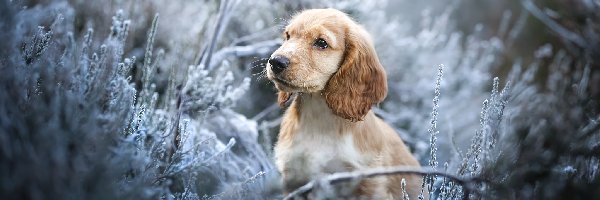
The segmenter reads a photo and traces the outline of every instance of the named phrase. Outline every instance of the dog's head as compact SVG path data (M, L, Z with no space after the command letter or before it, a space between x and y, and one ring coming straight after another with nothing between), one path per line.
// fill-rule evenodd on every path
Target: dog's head
M275 85L279 92L279 103L283 104L289 97L291 93L297 92L306 93L316 93L323 95L328 105L336 115L353 121L360 120L367 114L373 104L379 103L385 98L387 91L386 75L379 61L369 35L364 29L344 13L334 9L313 9L304 11L296 15L290 22L283 33L284 42L281 47L274 52L270 58L267 67L267 76Z

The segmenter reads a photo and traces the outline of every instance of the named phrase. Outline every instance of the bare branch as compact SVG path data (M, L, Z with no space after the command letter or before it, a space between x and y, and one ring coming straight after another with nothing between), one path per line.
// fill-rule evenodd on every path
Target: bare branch
M272 26L274 27L267 28L239 38L237 38L232 41L232 45L235 46L254 40L255 41L260 39L258 38L275 38L280 31L280 28L276 26Z
M214 31L209 44L203 48L201 56L198 64L204 61L204 66L210 66L211 62L212 54L218 40L229 21L229 19L231 16L231 12L235 6L238 2L238 0L224 0L220 3L217 22L216 21Z
M281 39L275 39L273 40L269 40L260 42L245 46L239 46L227 47L220 50L212 55L212 60L210 66L207 67L207 69L212 69L221 63L226 57L231 56L241 57L245 56L258 55L264 55L268 54L281 44Z
M254 121L258 121L260 120L264 117L278 108L279 108L279 105L276 103L275 103L270 106L266 108L262 111L250 119Z
M310 193L314 189L317 182L325 182L331 184L335 184L349 181L358 180L380 176L407 174L426 176L441 176L457 183L464 187L464 195L468 196L473 189L474 183L483 182L481 179L473 178L465 178L443 172L432 170L434 169L428 168L405 167L378 168L351 172L342 172L333 174L317 180L314 180L297 189L284 198L284 200L292 199Z
M592 136L592 134L600 130L600 115L594 119L590 120L590 121L585 127L581 128L580 133L580 140L584 140L589 139L590 136Z
M570 31L565 28L553 20L545 14L530 0L522 0L521 2L525 9L527 10L534 16L543 23L549 28L558 34L562 37L572 42L578 46L582 48L587 48L588 46L586 40L582 37L576 33Z

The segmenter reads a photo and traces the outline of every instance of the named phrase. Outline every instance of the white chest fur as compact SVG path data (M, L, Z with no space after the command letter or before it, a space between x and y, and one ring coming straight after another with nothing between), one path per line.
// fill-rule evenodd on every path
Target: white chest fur
M347 132L352 130L345 128L348 122L332 114L322 98L309 95L305 95L301 97L302 105L296 128L289 141L285 141L283 145L281 140L275 148L276 163L279 170L284 173L284 180L286 187L290 187L294 188L300 186L310 180L326 174L362 168L364 165L362 156L356 147L351 133Z

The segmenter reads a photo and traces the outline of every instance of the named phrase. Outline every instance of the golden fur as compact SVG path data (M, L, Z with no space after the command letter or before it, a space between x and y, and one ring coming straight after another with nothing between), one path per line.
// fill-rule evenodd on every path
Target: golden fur
M284 31L284 43L271 57L286 57L290 63L281 72L273 72L271 64L267 65L267 75L279 91L278 100L281 106L290 98L292 93L296 93L292 103L284 115L275 152L277 169L282 173L285 191L289 192L315 178L331 173L381 167L398 166L420 166L392 127L373 114L370 107L384 100L387 92L386 74L379 61L369 35L364 29L345 14L335 9L312 9L296 14ZM373 199L402 199L401 178L407 178L407 189L411 198L416 198L421 187L422 177L411 175L392 176L364 179L354 193L358 196ZM325 49L315 43L320 39L328 43Z

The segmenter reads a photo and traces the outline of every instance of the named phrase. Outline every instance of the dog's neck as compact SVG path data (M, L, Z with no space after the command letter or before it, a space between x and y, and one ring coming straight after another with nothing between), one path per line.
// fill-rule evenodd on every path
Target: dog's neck
M366 121L371 120L373 114L370 111L365 117L365 121L351 122L353 121L348 120L334 114L327 104L324 97L318 93L298 93L292 105L298 114L298 123L302 126L314 127L324 131L328 130L342 134L350 133L352 129L362 125Z
M296 105L300 112L301 119L308 119L321 118L334 119L341 118L334 114L328 106L324 98L321 94L315 93L299 93L296 99Z

